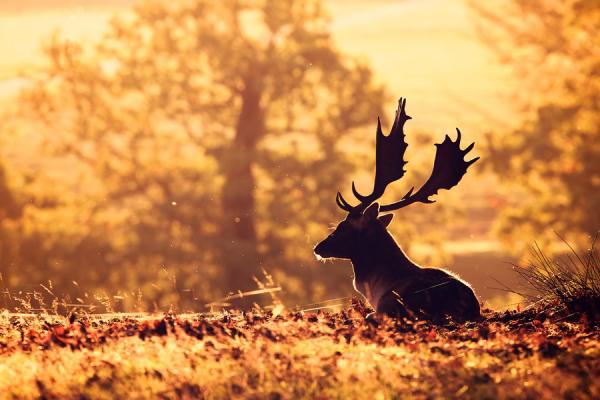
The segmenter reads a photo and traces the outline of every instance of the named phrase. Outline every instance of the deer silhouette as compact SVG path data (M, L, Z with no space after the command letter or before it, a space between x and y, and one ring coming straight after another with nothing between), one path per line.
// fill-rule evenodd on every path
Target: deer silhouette
M480 317L480 306L476 296L469 284L444 269L422 267L409 259L387 230L394 214L378 214L400 209L416 202L433 203L430 197L442 189L449 189L457 185L468 169L479 157L465 162L464 157L474 147L474 143L460 150L461 131L457 129L457 139L453 142L447 134L442 144L435 144L436 152L432 174L416 193L413 186L399 201L381 206L376 202L383 194L389 184L402 178L404 174L404 156L407 146L403 129L407 120L412 118L406 114L406 100L401 97L393 125L388 136L384 136L378 117L376 140L376 169L373 189L370 195L361 195L352 182L352 192L360 203L353 207L338 191L336 199L337 205L348 214L332 233L315 247L314 251L318 258L338 258L351 260L354 272L354 288L363 295L377 313L395 317L416 317L437 321L449 317L458 321L472 320Z

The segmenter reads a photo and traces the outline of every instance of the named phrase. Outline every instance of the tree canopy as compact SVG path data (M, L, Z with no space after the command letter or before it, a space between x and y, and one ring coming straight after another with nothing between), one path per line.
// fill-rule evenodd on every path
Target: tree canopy
M36 120L35 135L43 137L44 152L68 175L47 190L45 204L33 201L26 206L24 226L31 246L38 246L35 253L22 252L17 261L28 273L18 275L38 282L54 279L53 287L68 290L74 281L89 288L110 286L127 290L140 289L151 298L169 302L173 290L190 301L211 299L217 282L228 291L253 287L252 276L260 276L263 268L276 274L283 269L290 276L288 290L306 297L306 289L294 282L294 274L302 274L305 281L314 274L306 260L313 258L311 237L332 220L335 206L332 195L352 166L343 145L355 128L373 124L375 116L383 114L384 89L375 83L369 67L337 50L328 30L328 19L319 1L278 0L254 1L171 1L146 1L139 4L130 16L114 20L104 38L92 47L55 37L46 45L47 63L21 97L22 112Z
M501 217L500 233L513 244L524 230L530 235L539 239L553 235L552 231L560 232L573 240L589 244L589 236L594 236L600 227L600 214L597 209L600 202L600 47L593 44L600 42L600 3L593 1L509 0L495 5L471 2L481 20L481 36L514 71L521 78L522 90L516 98L527 105L527 118L518 129L500 136L496 134L489 142L488 157L492 169L508 183L514 183L508 197L512 200L512 207L507 208Z

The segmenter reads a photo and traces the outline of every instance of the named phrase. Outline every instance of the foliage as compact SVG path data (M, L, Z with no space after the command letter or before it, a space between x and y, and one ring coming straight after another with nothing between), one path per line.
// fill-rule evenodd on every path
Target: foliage
M354 164L344 146L354 130L382 115L383 89L375 84L369 67L337 51L329 34L327 19L319 1L264 1L254 2L193 0L172 2L146 1L139 4L130 16L113 21L103 40L91 47L54 37L46 46L47 62L17 103L27 123L19 125L20 134L42 140L33 153L42 160L41 167L31 172L23 196L26 204L20 225L12 232L18 239L16 255L10 262L0 259L0 265L12 286L51 281L55 291L80 297L100 289L118 289L130 293L139 289L159 306L180 302L190 306L216 297L220 287L229 290L245 289L263 267L279 277L302 274L305 281L316 275L310 268L312 241L324 233L322 228L335 219L333 193ZM297 297L309 295L303 285L294 285Z
M527 119L519 128L498 138L490 136L487 159L492 169L507 183L515 183L509 193L511 204L502 214L499 232L508 241L514 244L523 233L546 239L552 237L552 231L562 232L571 240L581 243L587 242L600 229L600 214L597 209L600 196L600 48L591 44L600 42L600 4L596 1L574 0L564 1L542 0L508 0L500 3L488 4L472 1L471 5L479 18L482 37L497 53L502 61L513 68L521 83L521 90L515 100L527 105Z
M566 322L563 318L540 309L523 312L488 313L484 321L462 325L433 326L422 322L412 323L388 319L365 321L365 307L357 302L353 307L337 312L257 312L206 316L169 314L162 318L114 314L101 317L39 320L7 315L0 322L0 393L11 398L157 398L399 398L572 398L591 399L600 396L600 340L598 328L582 322Z

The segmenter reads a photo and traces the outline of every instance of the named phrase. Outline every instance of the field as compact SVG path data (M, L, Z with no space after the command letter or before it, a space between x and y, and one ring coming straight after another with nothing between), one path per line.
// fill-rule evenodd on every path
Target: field
M423 322L396 321L388 319L365 320L366 308L356 300L350 308L337 312L302 313L279 310L241 314L140 316L126 315L40 318L3 314L0 324L0 397L5 398L107 398L295 398L478 398L600 398L600 336L597 324L550 308L498 313L487 311L484 320L474 323L433 326Z

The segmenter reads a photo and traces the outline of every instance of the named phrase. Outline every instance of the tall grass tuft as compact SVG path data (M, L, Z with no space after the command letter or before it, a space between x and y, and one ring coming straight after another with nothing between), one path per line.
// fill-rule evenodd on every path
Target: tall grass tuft
M535 300L542 302L558 302L563 305L573 314L583 314L595 320L600 319L600 253L596 247L598 234L594 239L590 248L582 256L566 241L558 235L561 240L569 247L569 253L561 257L551 258L544 253L537 244L532 250L532 261L526 266L514 265L515 270L526 280L537 293Z

